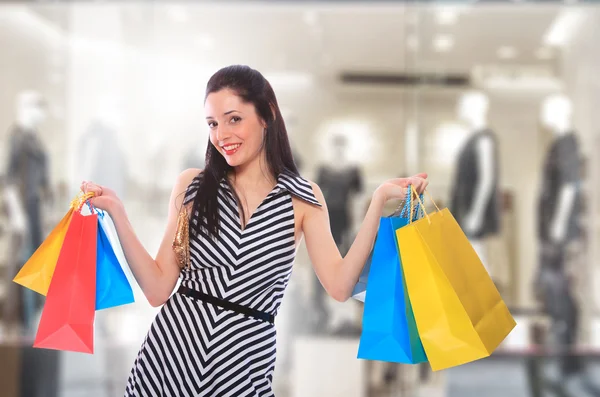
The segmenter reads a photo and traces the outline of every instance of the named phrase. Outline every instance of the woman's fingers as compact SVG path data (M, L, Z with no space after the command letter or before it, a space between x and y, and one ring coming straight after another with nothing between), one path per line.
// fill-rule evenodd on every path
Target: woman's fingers
M85 181L83 181L81 185L80 190L84 193L93 193L97 196L103 195L102 194L102 187L93 183Z
M412 185L418 194L420 194L424 192L427 187L429 183L429 181L423 178L417 176L413 176L413 177L408 178L408 184L406 185Z

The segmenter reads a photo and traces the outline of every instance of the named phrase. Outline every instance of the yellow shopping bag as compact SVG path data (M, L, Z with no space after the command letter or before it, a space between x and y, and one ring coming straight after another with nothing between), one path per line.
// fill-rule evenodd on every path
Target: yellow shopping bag
M70 209L67 213L40 246L23 266L13 280L14 282L39 293L45 296L47 294L63 243L67 231L75 208L78 208L81 203L93 195L90 193L84 196L78 195L71 203Z
M481 261L462 230L448 209L438 210L438 211L397 230L397 242L401 256L409 297L412 305L419 334L431 368L435 371L459 365L489 356L513 329L517 325ZM423 203L419 200L419 204L424 209Z

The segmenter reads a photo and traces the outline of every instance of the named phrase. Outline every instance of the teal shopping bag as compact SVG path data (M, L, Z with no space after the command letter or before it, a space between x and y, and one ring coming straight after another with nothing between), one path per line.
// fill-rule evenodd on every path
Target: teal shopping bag
M97 271L96 286L96 310L100 310L127 304L134 302L134 295L130 284L119 262L107 235L106 227L101 218L105 216L103 212L98 210L97 256L96 271Z
M408 224L409 220L407 216L381 217L378 233L369 263L368 277L366 279L366 289L362 329L358 352L358 358L362 359L411 364L426 362L427 358L420 339L416 325L412 308L406 287L396 240L396 230Z

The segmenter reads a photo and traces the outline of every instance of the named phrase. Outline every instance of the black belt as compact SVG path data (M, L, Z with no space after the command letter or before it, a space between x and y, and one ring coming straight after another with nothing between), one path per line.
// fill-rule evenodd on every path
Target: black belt
M177 292L178 293L206 302L220 307L264 321L274 324L274 320L275 316L270 314L253 309L212 296L183 286L180 286Z

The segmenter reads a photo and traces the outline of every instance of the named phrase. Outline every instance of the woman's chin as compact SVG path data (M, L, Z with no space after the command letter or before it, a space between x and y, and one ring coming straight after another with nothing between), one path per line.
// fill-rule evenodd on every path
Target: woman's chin
M238 166L243 163L242 162L235 158L229 157L230 156L225 156L226 162L227 162L229 166L234 167Z

